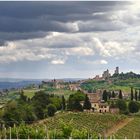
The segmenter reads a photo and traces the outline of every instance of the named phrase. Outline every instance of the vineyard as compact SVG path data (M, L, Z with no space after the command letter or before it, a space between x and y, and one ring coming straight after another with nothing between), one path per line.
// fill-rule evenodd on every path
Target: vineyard
M13 139L19 138L26 139L24 138L40 139L49 138L53 139L58 138L78 138L82 139L95 138L104 138L104 134L106 131L106 129L108 129L122 120L126 118L124 115L101 114L82 113L76 113L68 112L66 113L59 113L54 116L55 117L47 118L47 119L36 122L33 124L29 125L25 125L24 123L19 126L15 126L12 128L5 128L3 125L3 128L1 132L0 133L0 138L15 138Z
M118 131L115 135L115 137L119 139L119 138L123 139L121 138L135 139L140 139L140 118L138 117L134 117L134 120L129 123L124 127Z
M98 133L103 134L106 130L107 129L111 128L112 126L113 125L126 118L124 115L100 114L82 113L74 113L68 112L70 113L60 113L53 117L54 118L49 118L47 119L34 124L34 126L40 126L45 123L49 130L54 129L60 130L61 124L60 126L61 122L62 122L66 123L71 122L71 126L72 124L73 128L75 128L79 130L81 130L81 128L86 129L86 130L94 132L98 134Z

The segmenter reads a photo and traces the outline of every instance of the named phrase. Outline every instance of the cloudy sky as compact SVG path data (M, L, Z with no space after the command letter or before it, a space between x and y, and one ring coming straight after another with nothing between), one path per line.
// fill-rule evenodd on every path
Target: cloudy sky
M140 73L140 2L131 2L111 1L107 2L103 1L83 2L76 2L71 2L0 2L0 77L21 78L64 78L68 77L70 78L75 77L79 78L92 77L97 74L101 74L107 68L113 71L117 65L120 67L121 71L132 71Z

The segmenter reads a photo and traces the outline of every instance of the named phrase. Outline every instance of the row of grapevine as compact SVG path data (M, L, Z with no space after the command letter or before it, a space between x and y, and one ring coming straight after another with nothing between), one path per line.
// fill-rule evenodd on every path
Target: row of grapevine
M55 129L60 130L61 125L60 125L62 121L66 123L71 121L72 126L76 129L81 130L81 128L86 129L86 130L102 134L105 133L106 130L110 128L117 123L122 120L126 118L127 117L123 115L107 114L102 114L86 113L87 112L82 113L78 112L74 113L69 112L65 113L67 112L58 114L52 118L47 119L40 123L41 122L33 124L35 126L42 126L40 125L45 124L48 128L50 130Z
M138 117L134 117L134 120L126 125L126 126L119 130L115 135L116 138L121 138L136 139L140 139L140 118Z
M71 125L63 123L62 127L61 125L61 130L59 131L55 129L49 131L45 124L41 127L35 127L23 124L22 124L19 126L15 126L11 128L12 127L7 128L3 128L0 132L0 139L66 139L70 138L79 139L86 139L97 138L101 138L101 135L93 132L91 132L85 129L77 130L79 129L74 129Z

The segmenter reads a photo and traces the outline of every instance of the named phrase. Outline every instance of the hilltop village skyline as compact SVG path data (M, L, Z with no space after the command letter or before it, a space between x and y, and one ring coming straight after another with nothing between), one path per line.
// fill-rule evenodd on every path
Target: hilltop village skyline
M110 74L109 69L107 69L107 70L103 72L102 76L100 78L100 75L96 75L93 79L98 80L109 79L107 78L111 77L111 73ZM118 75L119 73L119 67L117 65L116 69L115 69L113 74L112 75L114 74Z
M116 67L114 68L116 69L112 69L114 70L108 68L100 73L94 74L89 75L91 76L83 77L61 77L61 78L53 76L54 77L49 78L45 77L41 78L26 78L26 77L24 78L20 77L20 76L16 78L15 76L15 78L13 77L14 78L8 77L0 77L0 82L6 81L13 82L25 80L50 80L59 79L57 80L61 79L66 80L66 81L70 79L71 80L89 79L102 80L107 79L114 75L114 74L117 75L122 73L123 74L132 72L130 73L138 74L139 76L139 73L137 73L131 70L125 71L126 72L122 71L120 73L120 67L118 66Z

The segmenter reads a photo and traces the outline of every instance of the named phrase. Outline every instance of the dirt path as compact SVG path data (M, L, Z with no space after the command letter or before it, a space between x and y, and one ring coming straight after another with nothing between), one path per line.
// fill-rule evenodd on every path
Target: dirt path
M104 135L105 139L106 138L117 132L118 130L122 128L126 125L131 121L134 119L132 118L128 118L124 120L119 122L120 123L113 125L115 126L111 126L113 127L107 130L106 131Z

